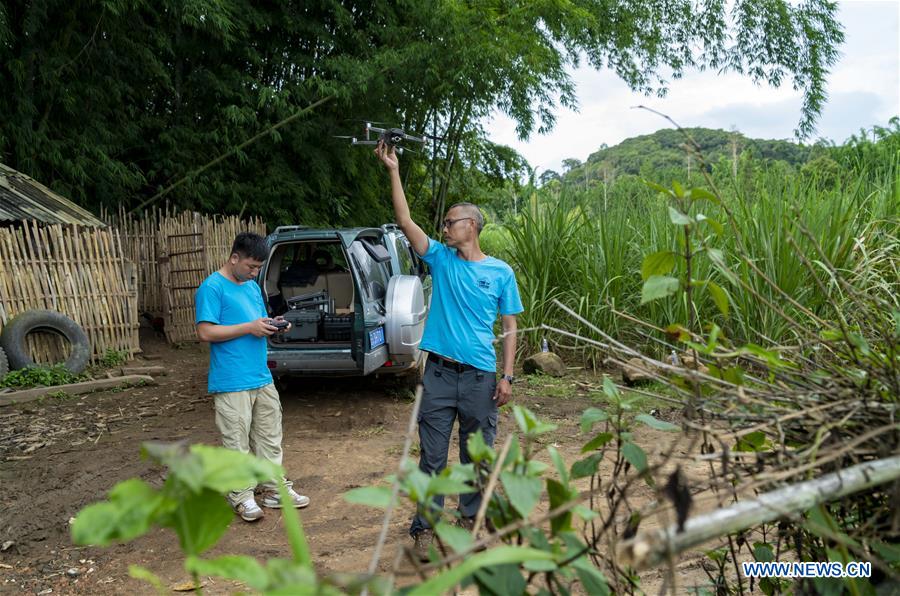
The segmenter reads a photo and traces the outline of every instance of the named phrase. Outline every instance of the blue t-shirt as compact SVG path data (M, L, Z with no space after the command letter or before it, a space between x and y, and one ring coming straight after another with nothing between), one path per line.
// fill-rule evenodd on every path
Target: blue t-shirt
M230 340L210 343L210 364L208 378L208 393L234 392L259 388L274 382L267 366L267 348L266 339L247 334ZM259 285L251 280L240 284L231 281L218 272L214 272L199 287L195 295L196 313L196 324L207 322L219 325L233 325L245 323L267 316L266 310Z
M493 327L498 315L513 315L524 311L512 269L502 260L489 256L479 261L467 261L457 256L457 251L429 238L429 246L422 258L430 266L433 284L432 300L421 345L421 349L467 364L484 371L496 372L496 355L493 344Z

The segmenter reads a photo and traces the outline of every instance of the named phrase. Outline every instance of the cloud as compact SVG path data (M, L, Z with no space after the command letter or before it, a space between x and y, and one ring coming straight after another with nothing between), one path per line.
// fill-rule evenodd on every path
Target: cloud
M576 85L580 111L558 109L556 126L550 134L520 141L516 138L513 122L498 112L484 124L492 141L512 146L525 156L534 168L559 170L564 158L584 160L602 144L614 145L629 137L647 134L672 125L656 115L632 107L641 103L668 115L684 126L701 126L728 130L734 127L749 136L760 138L791 138L800 119L801 93L792 89L789 80L778 89L755 84L747 78L734 74L721 75L711 72L692 72L671 83L666 98L646 97L634 93L613 73L607 70L597 71L583 65L570 73ZM838 19L844 24L846 38L841 57L828 79L829 99L817 122L817 136L841 142L864 127L885 123L893 116L900 114L900 3L894 2L841 2Z

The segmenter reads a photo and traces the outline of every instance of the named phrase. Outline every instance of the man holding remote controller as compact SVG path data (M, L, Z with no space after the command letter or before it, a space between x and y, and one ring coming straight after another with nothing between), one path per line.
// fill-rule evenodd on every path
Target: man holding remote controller
M245 453L252 451L256 456L282 465L282 410L279 396L267 365L267 338L277 332L285 332L291 325L281 317L268 318L260 287L254 281L269 253L264 237L251 233L241 233L235 238L228 261L201 284L196 293L196 325L199 339L210 343L210 362L208 378L208 392L213 394L217 426L222 434L224 447ZM254 497L254 486L228 493L227 499L236 513L249 522L260 520L265 515ZM260 501L263 507L281 508L276 478L261 485L262 493ZM291 481L285 481L294 506L301 509L309 504L309 498L295 493Z
M420 455L419 469L427 474L438 474L446 467L451 433L455 419L459 419L459 442L460 462L471 463L466 442L471 434L481 432L487 445L492 446L497 433L498 407L510 401L516 346L517 314L523 311L514 273L508 264L499 259L485 255L480 248L479 237L484 221L480 210L472 203L456 203L447 212L442 227L444 244L432 239L412 220L400 177L398 160L394 148L381 141L375 152L390 174L393 207L398 224L416 252L431 268L433 286L432 301L420 348L429 353L425 371L419 423ZM415 542L415 553L423 561L428 560L433 536L432 521L436 517L420 510L412 521L409 531ZM471 531L482 500L480 492L459 495L458 525ZM502 325L502 375L498 381L493 327L499 313ZM434 510L443 508L443 497L434 497Z

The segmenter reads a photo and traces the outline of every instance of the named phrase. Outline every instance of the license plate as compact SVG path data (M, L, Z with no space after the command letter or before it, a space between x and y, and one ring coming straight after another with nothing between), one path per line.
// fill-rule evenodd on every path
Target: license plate
M384 328L380 327L369 332L370 344L370 348L374 348L384 344L385 343Z

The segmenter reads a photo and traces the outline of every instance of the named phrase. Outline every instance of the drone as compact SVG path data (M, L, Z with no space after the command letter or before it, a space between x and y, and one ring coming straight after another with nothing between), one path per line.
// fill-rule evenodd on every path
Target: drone
M334 138L341 138L350 139L350 145L376 145L382 141L387 147L395 149L398 154L402 154L405 148L400 145L403 141L419 143L424 146L435 140L444 140L439 137L428 135L415 136L408 134L399 128L383 128L375 126L370 122L365 122L365 139L352 136L337 136ZM373 138L372 133L378 134L378 138ZM405 149L414 152L410 149Z

